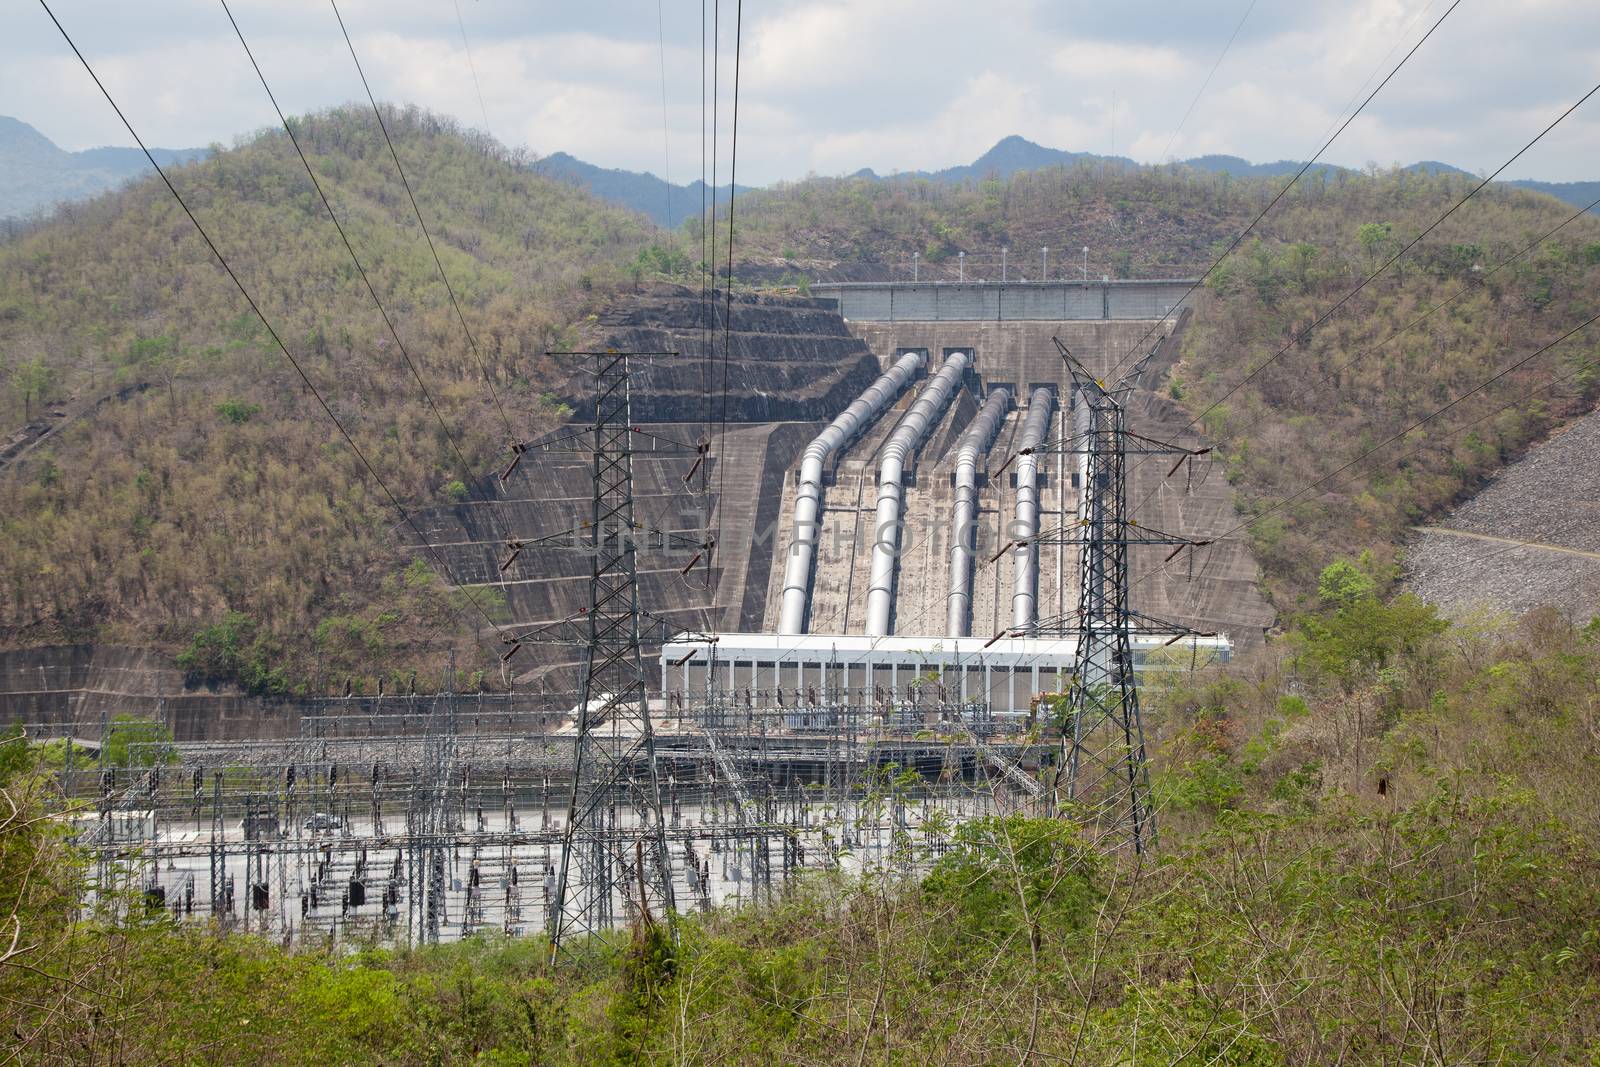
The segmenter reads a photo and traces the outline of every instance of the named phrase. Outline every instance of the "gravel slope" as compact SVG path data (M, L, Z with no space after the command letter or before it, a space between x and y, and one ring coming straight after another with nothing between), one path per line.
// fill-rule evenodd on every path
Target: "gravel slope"
M1439 606L1445 614L1458 616L1481 608L1518 614L1540 605L1553 605L1580 620L1600 613L1600 560L1541 549L1539 544L1600 553L1600 415L1599 411L1579 419L1500 473L1491 483L1440 521L1437 527L1537 543L1525 545L1492 542L1440 532L1419 531L1406 552L1407 584L1416 593Z

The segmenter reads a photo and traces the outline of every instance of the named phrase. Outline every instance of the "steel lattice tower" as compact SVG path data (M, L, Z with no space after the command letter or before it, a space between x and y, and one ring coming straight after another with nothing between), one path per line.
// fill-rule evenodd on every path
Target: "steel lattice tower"
M668 924L674 920L674 896L660 800L660 788L641 650L632 467L632 439L628 354L612 351L593 353L596 382L592 448L593 492L585 547L592 559L585 659L580 692L572 785L549 924L553 954L571 936L602 931L614 925L620 901Z
M1062 730L1064 797L1068 808L1085 819L1094 838L1113 850L1129 843L1140 854L1155 844L1155 827L1139 698L1135 682L1132 636L1137 633L1193 634L1188 628L1153 621L1134 611L1130 605L1129 552L1132 545L1192 546L1198 542L1140 527L1128 514L1126 461L1131 450L1141 455L1185 455L1189 450L1139 437L1130 449L1125 404L1154 350L1110 387L1086 372L1057 340L1087 415L1070 450L1084 455L1083 508L1073 540L1079 547L1079 597L1072 628L1079 639Z
M1078 377L1079 399L1088 409L1088 425L1081 445L1086 451L1084 514L1080 517L1081 541L1078 609L1079 637L1064 737L1067 800L1087 807L1091 825L1100 833L1129 838L1137 852L1149 846L1154 832L1150 810L1148 774L1138 695L1134 682L1130 629L1124 408L1117 390L1108 390L1087 375Z

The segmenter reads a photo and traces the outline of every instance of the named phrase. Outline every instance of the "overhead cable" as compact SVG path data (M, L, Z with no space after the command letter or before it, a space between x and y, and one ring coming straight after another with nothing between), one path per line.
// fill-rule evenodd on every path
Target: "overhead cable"
M166 173L156 161L139 135L45 0L38 1L152 166L221 266L325 414L402 519L417 536L423 548L439 565L443 573L448 574L448 565L370 462L281 337ZM498 630L499 626L482 606L469 586L460 586L468 600L492 627Z

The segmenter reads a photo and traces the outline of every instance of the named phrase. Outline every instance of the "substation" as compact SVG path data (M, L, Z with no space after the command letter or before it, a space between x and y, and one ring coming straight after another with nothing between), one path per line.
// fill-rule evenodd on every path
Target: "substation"
M454 583L499 588L511 619L502 633L504 692L397 693L222 707L203 694L95 687L81 661L10 665L10 710L37 736L74 736L61 785L80 804L74 831L94 852L106 900L293 940L424 943L490 931L564 939L618 925L770 898L806 869L925 866L966 819L1020 808L1076 819L1107 849L1154 845L1137 685L1154 671L1200 670L1258 642L1271 621L1246 544L1216 535L1235 524L1228 487L1159 382L1178 354L1191 281L1160 282L818 284L809 298L654 289L600 317L591 352L567 353L569 425L518 448L514 463L461 504L420 513L424 537L447 553ZM120 730L129 766L106 756Z

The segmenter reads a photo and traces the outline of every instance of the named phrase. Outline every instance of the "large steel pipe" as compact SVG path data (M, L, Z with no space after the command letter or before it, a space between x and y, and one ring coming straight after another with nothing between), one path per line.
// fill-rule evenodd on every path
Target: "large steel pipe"
M880 455L878 474L879 491L874 525L875 539L872 555L865 633L870 636L889 635L892 613L894 580L899 550L903 488L902 481L907 460L920 445L947 405L971 362L967 352L955 352L949 356L890 437Z
M1054 399L1053 390L1040 386L1031 395L1018 452L1016 473L1017 489L1014 508L1014 517L1010 535L1017 545L1012 551L1013 589L1012 627L1028 634L1033 633L1037 620L1038 548L1037 543L1039 505L1038 482L1038 454L1048 435Z
M1010 390L995 387L959 442L955 474L956 501L952 523L947 611L947 631L950 636L965 637L971 633L971 593L976 545L976 522L978 495L977 476L979 459L987 453L1005 418L1010 402Z
M835 452L850 444L882 414L909 384L924 364L921 353L912 352L904 355L808 445L802 459L794 511L794 528L785 569L779 625L779 634L794 635L804 633L815 547L820 536L819 521L824 467Z

